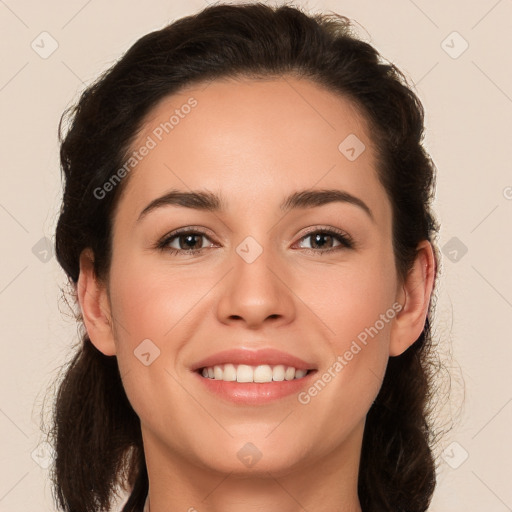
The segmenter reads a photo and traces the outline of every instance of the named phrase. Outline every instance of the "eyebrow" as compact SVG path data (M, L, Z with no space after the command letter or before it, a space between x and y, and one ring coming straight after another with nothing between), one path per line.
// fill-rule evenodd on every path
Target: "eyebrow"
M365 202L359 198L345 191L336 189L306 189L304 190L295 192L288 196L279 206L282 212L287 212L294 209L307 208L313 208L336 202L346 203L354 205L362 209L370 218L375 223L375 219L371 210ZM195 191L187 192L176 190L172 190L161 196L151 201L140 213L137 222L138 222L150 212L158 208L166 206L179 206L203 211L218 212L226 211L226 202L217 194L207 191Z

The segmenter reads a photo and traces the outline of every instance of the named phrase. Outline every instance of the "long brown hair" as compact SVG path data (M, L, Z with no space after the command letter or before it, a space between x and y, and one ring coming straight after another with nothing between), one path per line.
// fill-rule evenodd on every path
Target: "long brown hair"
M119 61L83 92L76 106L64 114L59 127L64 188L62 206L56 231L56 257L67 275L74 301L79 273L79 255L86 246L93 249L96 276L103 281L108 275L111 258L113 213L128 178L100 200L93 194L121 167L132 142L146 115L160 100L187 85L227 77L276 77L287 74L307 78L352 101L366 115L377 150L379 178L392 203L394 255L399 278L404 280L415 259L418 242L430 240L438 261L434 238L439 228L430 207L434 192L435 166L423 146L424 109L404 76L393 64L386 62L372 46L356 37L349 19L336 14L309 15L292 6L271 7L261 3L232 5L216 4L140 38ZM121 485L131 492L122 512L141 511L149 487L139 420L125 394L115 356L105 356L94 347L86 332L82 332L79 346L65 369L57 390L50 434L57 456L51 473L55 498L60 508L68 512L90 512L109 509L115 493ZM368 412L364 434L358 484L359 499L364 512L423 512L428 508L435 486L434 432L431 415L436 358L430 331L434 304L432 299L423 332L411 347L399 356L391 357L378 397Z

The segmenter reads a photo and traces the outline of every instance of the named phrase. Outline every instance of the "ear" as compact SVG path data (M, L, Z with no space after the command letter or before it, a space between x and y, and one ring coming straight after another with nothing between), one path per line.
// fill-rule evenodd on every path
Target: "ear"
M389 356L399 356L418 339L424 328L434 283L436 263L432 247L429 241L425 240L418 245L416 258L397 297L397 301L404 306L395 317L391 331Z
M85 326L90 339L94 346L104 354L109 356L115 355L116 351L112 326L110 306L107 293L106 286L97 280L93 267L94 257L92 250L89 248L83 250L80 256L80 270L78 282L78 298Z

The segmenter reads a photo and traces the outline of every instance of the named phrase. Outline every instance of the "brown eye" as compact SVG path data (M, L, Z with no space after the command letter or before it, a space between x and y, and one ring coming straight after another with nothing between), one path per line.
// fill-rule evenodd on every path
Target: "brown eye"
M197 254L203 251L207 247L203 247L203 238L211 241L204 232L193 230L184 230L182 231L174 232L166 236L157 244L157 248L161 250L170 252L172 254ZM174 243L174 247L170 245Z
M330 229L328 230L317 230L309 233L301 238L301 240L310 240L310 247L304 247L309 252L318 252L323 253L338 250L342 248L353 248L353 243L351 239L348 235ZM336 246L336 240L338 243Z

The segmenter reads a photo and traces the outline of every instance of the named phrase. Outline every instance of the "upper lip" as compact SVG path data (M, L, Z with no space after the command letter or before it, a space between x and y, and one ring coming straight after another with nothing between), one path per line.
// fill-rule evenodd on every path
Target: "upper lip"
M265 365L281 365L293 367L297 369L310 370L315 369L314 364L305 361L296 356L271 348L254 350L242 349L231 349L222 351L207 357L196 363L192 366L192 370L195 371L205 367L212 367L216 365L229 364L227 363L238 364L244 364L252 366Z

